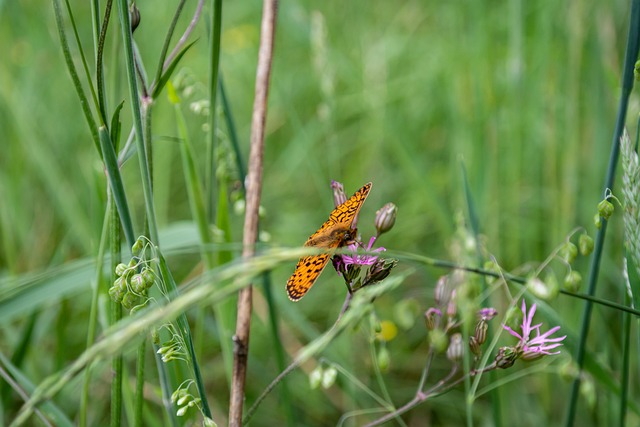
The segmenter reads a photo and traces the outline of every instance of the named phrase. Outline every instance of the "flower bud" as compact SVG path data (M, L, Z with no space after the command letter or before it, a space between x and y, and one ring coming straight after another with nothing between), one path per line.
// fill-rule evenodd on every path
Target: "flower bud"
M129 11L130 18L131 32L133 33L139 25L140 23L141 18L140 13L138 9L135 4L136 3L132 3L130 6Z
M575 259L578 253L578 249L574 244L570 242L566 242L560 250L559 254L567 263L571 264Z
M146 289L149 289L155 282L155 275L151 269L150 268L146 268L144 269L143 269L141 274L143 278L145 285Z
M569 291L574 292L579 290L582 279L581 275L578 271L572 270L567 275L564 280L564 288Z
M115 274L118 276L122 276L124 274L128 267L124 263L120 263L116 266L115 270Z
M322 375L321 384L324 389L327 389L331 387L335 382L337 375L337 370L332 366L331 366L324 370L324 371Z
M449 345L446 353L447 357L450 361L455 362L459 361L462 357L463 353L462 336L460 333L456 333L451 336Z
M477 340L474 336L470 336L469 339L469 347L472 353L477 357L479 357L482 353L481 347Z
M600 229L602 225L602 219L598 212L594 216L594 224L598 230L599 229Z
M503 369L509 368L514 364L518 357L518 353L514 349L510 347L501 347L498 352L494 361L497 367Z
M122 302L123 307L127 309L131 309L140 303L140 299L138 296L131 292L127 292L123 297Z
M479 345L483 345L486 341L488 328L488 324L487 324L485 319L481 319L476 325L475 330L474 337Z
M309 380L310 388L313 389L317 389L320 385L322 381L323 371L320 365L311 372L309 376Z
M494 318L498 313L496 309L492 307L487 307L479 310L478 313L479 318L483 320L488 321Z
M115 285L111 286L108 291L110 297L113 301L117 303L121 303L124 296L124 294L123 290L119 287Z
M424 314L426 328L429 330L433 330L438 326L442 313L439 309L435 308L429 308Z
M434 289L434 298L437 305L445 304L449 300L450 294L448 290L447 284L448 280L448 276L444 275L446 276L441 276L438 280Z
M366 278L365 277L364 284L367 285L372 284L383 280L389 275L391 270L397 265L398 261L394 259L386 259L378 258L370 268Z
M380 235L390 230L394 225L396 220L397 212L397 206L392 203L387 203L381 208L376 212L375 221L375 226L377 231L377 235Z
M144 239L140 236L136 241L132 247L131 251L134 256L138 256L144 247Z
M611 217L614 212L615 209L613 204L607 200L603 200L599 203L597 208L599 216L606 220L607 220Z
M145 281L142 275L140 274L135 274L131 277L130 281L131 287L134 292L138 294L142 293L146 290L146 286Z
M347 201L347 198L342 183L336 181L332 181L331 183L331 187L333 191L334 200L334 204L336 207L341 205Z
M584 256L587 256L591 254L594 248L594 241L588 234L584 233L582 235L581 233L579 240L579 244L580 254Z
M381 347L377 355L377 359L378 365L380 369L382 372L386 372L388 370L390 363L390 355L388 349L384 346L382 347Z
M457 291L453 290L451 294L451 297L447 305L447 316L450 318L456 317L455 316L457 312L457 305L455 297Z

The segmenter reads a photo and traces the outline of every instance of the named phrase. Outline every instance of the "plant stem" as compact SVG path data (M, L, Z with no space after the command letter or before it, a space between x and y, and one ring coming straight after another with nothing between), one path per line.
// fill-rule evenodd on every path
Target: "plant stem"
M247 190L245 220L243 234L243 256L246 260L255 254L255 242L257 241L260 198L262 183L265 125L266 119L268 91L273 52L277 6L277 0L265 0L263 9L260 46L258 60L254 105L253 108L249 163L249 170L247 178ZM252 286L250 285L239 292L236 331L234 338L234 361L233 365L229 417L229 425L233 427L240 427L242 423L242 417L248 355L251 314L252 308Z

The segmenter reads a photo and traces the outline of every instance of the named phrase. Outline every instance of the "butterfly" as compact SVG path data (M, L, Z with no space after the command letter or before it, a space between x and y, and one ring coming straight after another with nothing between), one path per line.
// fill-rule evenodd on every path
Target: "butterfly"
M328 220L307 240L303 246L327 249L335 249L351 243L355 237L356 229L352 229L352 225L358 213L370 191L372 183L367 183L345 202L335 208L331 213ZM294 272L288 280L286 286L287 293L290 300L297 301L304 296L314 283L326 266L330 257L330 252L302 257L297 264Z

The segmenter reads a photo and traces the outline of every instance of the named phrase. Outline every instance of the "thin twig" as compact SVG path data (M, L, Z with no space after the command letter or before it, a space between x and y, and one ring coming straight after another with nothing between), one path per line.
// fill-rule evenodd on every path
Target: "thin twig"
M247 177L247 190L245 220L243 234L243 255L245 259L254 256L258 231L258 214L262 182L265 125L266 119L268 91L273 52L277 6L277 0L264 0L261 28L261 36L256 79L255 96L253 109L249 169ZM252 285L239 291L236 330L234 338L234 357L232 374L229 419L229 425L233 427L240 427L242 423L242 417L249 345L250 326L252 306Z

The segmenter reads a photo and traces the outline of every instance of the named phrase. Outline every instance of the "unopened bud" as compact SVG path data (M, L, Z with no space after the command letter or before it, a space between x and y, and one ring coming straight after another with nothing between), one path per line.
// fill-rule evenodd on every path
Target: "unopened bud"
M331 366L324 370L322 377L321 384L324 389L327 389L331 387L335 382L337 375L337 370L332 366Z
M580 235L579 240L579 244L580 254L584 256L587 256L591 254L594 248L594 243L593 238L591 238L588 234L584 233Z
M478 317L483 320L488 321L494 318L498 313L496 309L492 307L485 307L487 308L483 308L478 311Z
M442 313L439 309L435 308L429 308L424 314L425 324L428 330L433 330L438 326Z
M484 319L482 319L476 324L474 336L477 341L478 344L481 345L485 342L487 337L488 325Z
M607 220L611 217L614 212L615 209L613 204L607 200L605 199L600 202L597 207L598 212L599 216Z
M559 254L567 263L571 264L575 259L578 253L578 249L574 244L570 242L566 242L560 250Z
M331 183L331 187L333 191L334 201L334 205L337 207L341 205L346 202L347 198L345 192L344 193L344 188L342 183L336 181L332 181Z
M460 333L456 333L451 336L449 345L447 349L447 353L446 354L448 359L454 362L459 361L462 357L463 353L462 336Z
M514 349L510 347L501 347L498 352L494 361L497 367L503 369L509 368L514 364L518 357L518 353Z
M437 305L445 304L449 300L450 294L448 291L447 283L448 281L448 276L441 276L438 280L434 289L434 298Z
M397 265L398 261L394 259L385 259L379 258L375 262L370 268L366 278L365 278L363 286L375 283L383 280L389 275L391 270Z
M378 365L381 371L384 372L388 370L390 363L390 355L388 349L384 346L382 347L381 347L377 355L377 357Z
M470 336L469 339L469 347L472 353L476 356L480 356L482 353L481 347L477 340L474 336Z
M564 288L569 291L574 292L579 290L582 279L581 275L578 271L572 270L567 275L564 280Z
M315 389L319 387L322 381L323 373L323 369L319 366L318 366L310 373L309 378L310 389Z
M131 32L133 33L139 25L140 23L141 18L140 13L138 9L135 4L136 3L132 3L130 6L129 11L130 16Z
M392 203L387 203L381 208L376 212L375 221L375 225L378 236L390 230L394 225L396 220L397 212L397 206Z
M451 297L448 303L447 308L447 316L450 318L454 318L457 312L457 305L455 297L456 293L455 289L451 294Z

